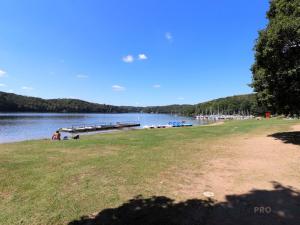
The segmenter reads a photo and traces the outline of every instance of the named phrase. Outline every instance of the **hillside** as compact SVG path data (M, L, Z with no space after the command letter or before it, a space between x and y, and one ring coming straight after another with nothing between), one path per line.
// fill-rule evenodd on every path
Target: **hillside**
M256 95L254 94L247 94L245 95L239 95L222 98L217 99L209 101L195 105L195 114L215 114L219 113L224 114L261 114L267 110L262 107L258 106L256 99Z
M172 113L176 114L189 115L215 113L224 113L228 114L237 113L245 113L258 114L264 111L257 106L255 94L241 95L233 96L214 100L194 105L182 105L152 106L144 107L122 106L117 106L93 103L76 99L45 99L25 96L4 92L0 92L0 112L50 112L97 113L122 113L135 112L158 113Z
M121 107L103 104L92 103L76 99L50 99L48 100L40 98L18 95L10 93L0 92L0 111L3 112L72 112L77 113L81 112L96 113L118 113L133 112L139 108L133 107L129 107L123 106Z

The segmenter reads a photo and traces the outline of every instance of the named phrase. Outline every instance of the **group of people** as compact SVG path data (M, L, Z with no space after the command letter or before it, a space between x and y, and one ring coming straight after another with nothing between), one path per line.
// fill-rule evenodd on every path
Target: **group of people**
M53 134L51 139L53 140L57 140L60 141L61 139L61 134L59 130L58 130ZM74 135L76 136L72 136L72 139L79 139L80 138L79 135ZM62 139L64 140L68 140L70 138L66 136Z

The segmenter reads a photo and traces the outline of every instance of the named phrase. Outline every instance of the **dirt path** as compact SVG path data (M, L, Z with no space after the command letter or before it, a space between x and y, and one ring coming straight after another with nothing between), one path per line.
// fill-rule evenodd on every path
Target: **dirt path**
M214 200L222 201L229 195L247 193L252 190L273 190L275 181L286 186L291 186L299 191L300 189L300 145L289 143L285 143L281 140L271 137L267 135L263 135L230 139L216 144L215 148L222 148L226 154L221 154L221 156L209 161L200 172L196 170L190 171L184 171L176 170L171 172L175 180L180 182L174 182L172 188L175 196L188 199L195 198L203 198L203 192L214 192ZM300 131L300 125L292 127L292 131Z

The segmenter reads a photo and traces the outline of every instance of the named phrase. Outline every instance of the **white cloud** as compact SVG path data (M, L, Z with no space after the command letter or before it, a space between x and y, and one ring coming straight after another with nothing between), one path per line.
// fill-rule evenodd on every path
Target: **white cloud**
M178 97L177 100L184 100L184 97Z
M160 88L162 86L159 84L155 84L151 87L156 88Z
M139 54L138 57L139 60L146 60L149 58L144 54Z
M125 87L118 85L113 85L112 88L112 90L118 92L126 90L125 89Z
M15 91L13 89L9 89L8 91L9 93L13 93Z
M79 79L84 79L88 78L88 76L84 74L79 74L75 76Z
M23 90L28 91L30 91L34 89L32 87L24 86L20 88Z
M0 69L0 77L4 77L6 75L6 71Z
M5 87L6 85L2 83L0 83L0 87Z
M169 41L171 42L173 39L173 37L171 33L170 32L166 32L165 34L165 38Z
M132 63L134 61L134 57L132 55L128 55L126 56L125 56L122 58L123 62L128 63Z

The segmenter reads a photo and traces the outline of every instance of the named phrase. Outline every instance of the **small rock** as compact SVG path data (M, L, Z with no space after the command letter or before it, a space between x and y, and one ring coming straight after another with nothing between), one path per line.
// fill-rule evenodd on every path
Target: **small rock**
M203 192L203 194L204 196L209 198L214 197L214 193L212 192L207 191Z

